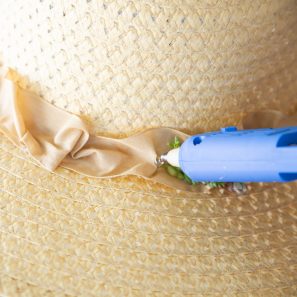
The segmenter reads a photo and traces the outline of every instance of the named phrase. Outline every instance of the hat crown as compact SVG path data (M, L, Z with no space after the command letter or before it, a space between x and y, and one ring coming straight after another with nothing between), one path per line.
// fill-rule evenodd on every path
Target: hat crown
M21 82L23 86L38 92L47 100L59 107L81 115L92 122L95 132L125 133L144 128L160 126L183 128L191 132L201 129L210 130L229 124L238 124L243 112L264 108L273 108L288 112L295 107L290 104L297 94L297 86L292 83L292 79L297 77L297 44L295 36L297 7L292 1L227 1L158 1L80 1L27 1L25 6L22 0L12 1L1 1L0 11L10 12L0 18L0 27L5 29L0 31L0 49L5 63L19 71L26 79Z

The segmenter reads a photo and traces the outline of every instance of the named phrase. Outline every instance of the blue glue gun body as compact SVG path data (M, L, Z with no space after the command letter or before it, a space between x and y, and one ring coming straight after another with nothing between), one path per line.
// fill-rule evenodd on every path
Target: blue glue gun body
M193 181L234 182L287 182L297 179L297 127L274 128L246 130L237 130L236 127L226 127L219 131L196 135L189 138L184 142L180 148L178 159L181 168Z

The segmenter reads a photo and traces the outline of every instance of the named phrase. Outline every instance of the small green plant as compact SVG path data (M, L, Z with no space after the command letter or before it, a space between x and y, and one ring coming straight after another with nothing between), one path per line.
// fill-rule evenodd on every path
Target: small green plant
M169 164L165 164L162 166L164 166L166 170L169 175L177 178L181 180L183 180L189 184L195 184L181 169L177 167L175 167Z
M225 186L227 184L224 182L206 182L205 184L211 188L221 188Z
M174 149L180 147L182 143L178 137L176 136L175 136L172 141L170 141L168 145L170 149Z
M166 169L167 173L171 176L176 177L181 180L183 180L189 184L194 185L192 184L197 184L189 178L180 168L172 166L173 165L168 164L164 164L164 166ZM182 144L181 140L176 136L169 142L169 144L168 145L170 149L174 149L180 147ZM223 182L205 182L204 184L212 188L220 188L225 186L226 184Z

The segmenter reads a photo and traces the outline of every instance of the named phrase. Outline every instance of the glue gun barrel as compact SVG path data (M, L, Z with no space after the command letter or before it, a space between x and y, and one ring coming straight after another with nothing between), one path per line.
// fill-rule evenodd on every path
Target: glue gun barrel
M196 135L189 138L183 143L178 152L178 166L194 181L235 182L285 182L297 179L297 127L290 127L271 129L236 130L236 127L227 127L215 132Z

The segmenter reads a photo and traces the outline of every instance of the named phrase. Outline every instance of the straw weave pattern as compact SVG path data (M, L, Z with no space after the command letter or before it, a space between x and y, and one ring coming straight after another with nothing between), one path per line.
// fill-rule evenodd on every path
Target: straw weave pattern
M159 187L144 183L141 191L125 181L108 180L98 185L88 178L67 179L67 171L62 168L52 175L41 168L2 137L0 147L1 164L0 168L1 194L0 206L1 228L1 290L9 296L41 296L68 296L171 296L295 296L297 271L296 254L297 229L296 218L296 188L285 184L263 189L246 196L239 196L223 193L210 194L160 193Z
M187 296L239 297L256 296L297 296L297 183L272 185L262 184L253 185L247 194L239 196L226 190L207 190L201 187L201 193L195 194L178 191L134 177L100 180L79 175L61 167L52 174L43 169L31 158L0 135L0 296L152 296L156 297ZM246 111L273 108L289 113L297 110L297 35L297 2L292 0L234 1L212 0L206 1L182 0L105 0L64 0L8 0L0 2L0 59L21 74L20 85L40 94L44 99L61 108L79 115L88 121L94 133L113 134L129 134L133 131L156 126L170 126L192 132L199 130L210 130L231 124L238 124Z
M290 113L297 108L294 103L297 93L294 81L297 75L296 58L297 49L296 24L297 5L295 0L277 1L224 1L214 0L197 2L193 0L115 1L65 1L10 0L1 2L0 10L5 12L0 21L0 28L4 28L0 36L0 50L6 63L19 71L25 78L20 82L23 86L40 93L45 99L62 108L83 116L92 123L95 132L126 133L147 127L170 126L191 131L216 129L222 125L238 123L244 111L270 107Z

